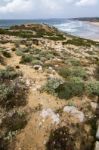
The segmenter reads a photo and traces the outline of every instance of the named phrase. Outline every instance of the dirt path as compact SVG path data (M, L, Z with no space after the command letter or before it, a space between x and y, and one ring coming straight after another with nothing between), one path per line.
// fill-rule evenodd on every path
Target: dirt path
M61 107L65 105L65 101L60 101L53 96L49 95L46 93L40 93L39 89L46 81L47 77L47 73L42 71L40 72L37 71L32 68L31 66L20 64L20 57L15 54L13 51L12 56L10 59L7 59L7 65L14 66L12 67L18 66L21 68L18 70L22 71L23 75L24 79L25 77L26 82L29 86L30 87L27 101L28 101L28 103L26 107L28 110L32 110L30 115L30 119L28 123L25 128L21 131L21 133L17 135L16 140L15 150L44 150L45 148L44 144L48 138L50 131L53 125L52 124L51 120L46 120L46 122L43 121L40 115L42 109L49 109L49 108L53 110L59 109Z

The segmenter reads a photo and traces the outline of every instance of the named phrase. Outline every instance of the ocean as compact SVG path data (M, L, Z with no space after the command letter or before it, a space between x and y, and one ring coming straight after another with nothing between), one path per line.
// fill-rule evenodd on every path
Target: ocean
M9 28L10 26L17 25L25 24L38 23L42 24L42 23L50 25L55 27L62 31L70 34L73 35L88 39L97 40L99 40L99 27L95 25L91 24L87 22L81 21L70 19L41 19L37 20L0 20L0 28Z

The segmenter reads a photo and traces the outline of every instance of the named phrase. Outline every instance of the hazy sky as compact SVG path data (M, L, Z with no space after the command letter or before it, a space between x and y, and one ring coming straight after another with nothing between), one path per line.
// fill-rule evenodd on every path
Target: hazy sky
M91 17L95 16L99 16L99 0L0 0L0 19L26 19L45 18L58 18L79 17L86 17L90 16Z

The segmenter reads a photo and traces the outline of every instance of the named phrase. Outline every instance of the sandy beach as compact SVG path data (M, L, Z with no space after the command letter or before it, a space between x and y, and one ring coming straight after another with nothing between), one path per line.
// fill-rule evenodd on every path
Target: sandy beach
M99 26L99 22L90 22L90 24L97 26ZM89 22L88 21L88 23L89 23Z

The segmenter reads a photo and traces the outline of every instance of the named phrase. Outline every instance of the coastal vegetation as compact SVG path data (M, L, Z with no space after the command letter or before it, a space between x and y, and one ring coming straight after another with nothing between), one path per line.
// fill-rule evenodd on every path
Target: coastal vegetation
M99 98L99 42L81 38L69 35L57 30L56 28L43 24L33 24L29 25L12 26L8 29L0 29L0 150L20 150L18 149L27 150L34 149L38 150L42 149L53 150L74 150L89 150L93 149L95 141L96 127L96 122L97 118L96 113L98 106L97 102Z

